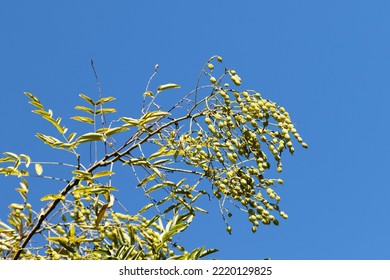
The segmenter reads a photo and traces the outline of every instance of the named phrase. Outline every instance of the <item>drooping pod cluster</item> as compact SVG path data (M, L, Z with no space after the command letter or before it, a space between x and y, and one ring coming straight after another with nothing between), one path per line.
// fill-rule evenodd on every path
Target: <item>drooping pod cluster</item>
M201 167L213 185L213 194L220 201L228 200L248 213L248 220L253 224L252 231L255 232L259 224L279 224L278 220L271 212L276 210L283 219L289 218L279 207L280 196L275 191L276 186L283 184L283 179L266 179L266 170L275 169L278 173L282 172L282 154L287 149L292 155L295 151L293 142L293 138L305 148L308 148L298 133L286 109L267 99L264 99L260 93L250 90L238 91L229 87L226 83L221 87L223 77L211 81L214 91L206 101L207 109L204 114L203 121L206 125L200 124L198 132L193 131L184 136L184 141L187 145L185 151L185 161L192 165ZM226 70L236 87L241 84L241 79L234 70ZM211 71L214 67L207 66ZM223 206L227 210L225 202ZM228 226L230 232L232 227ZM230 216L230 212L226 210Z

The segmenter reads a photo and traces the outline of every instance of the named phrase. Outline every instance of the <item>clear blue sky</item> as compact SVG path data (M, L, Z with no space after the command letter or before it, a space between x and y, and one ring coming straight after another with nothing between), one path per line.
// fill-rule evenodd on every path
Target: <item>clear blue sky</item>
M388 175L390 149L387 141L389 134L390 72L390 1L204 1L96 1L3 1L0 10L0 85L2 129L0 143L0 150L31 154L33 160L51 160L50 151L33 135L38 131L48 133L47 126L38 116L30 113L31 108L22 92L29 91L35 94L70 127L74 106L79 103L78 93L97 96L96 86L89 62L91 58L95 61L104 94L117 97L116 105L124 115L137 116L141 102L141 95L156 63L160 64L158 82L175 82L181 85L183 90L192 88L202 64L211 56L217 54L223 56L225 64L237 70L243 79L243 87L255 89L288 109L297 128L309 145L309 150L298 149L293 157L286 156L283 175L285 184L281 192L282 203L290 218L278 227L262 227L253 235L244 214L240 223L236 216L233 236L226 234L222 220L217 214L204 215L185 233L181 242L218 248L222 251L213 256L222 259L261 259L267 257L278 259L389 259L390 239L390 190ZM19 197L15 193L16 181L1 178L0 217L4 220L8 204ZM37 183L31 191L44 192L51 187L49 182Z

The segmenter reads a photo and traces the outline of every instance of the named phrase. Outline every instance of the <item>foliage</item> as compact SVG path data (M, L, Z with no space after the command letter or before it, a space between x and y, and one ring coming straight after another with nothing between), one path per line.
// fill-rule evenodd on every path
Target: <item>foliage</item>
M46 109L35 95L25 92L30 104L35 107L34 112L53 125L60 135L56 137L39 133L35 134L45 145L71 153L74 159L72 163L56 162L33 162L28 155L5 152L1 160L0 174L20 177L20 187L15 190L22 196L22 202L9 204L10 211L7 222L0 221L0 250L2 258L9 259L199 259L217 250L200 247L187 252L174 236L186 230L198 213L208 213L197 204L203 196L217 201L228 233L233 232L228 220L232 216L230 208L237 208L245 212L255 233L260 224L279 225L279 219L289 217L279 207L280 197L276 192L277 186L283 183L282 179L265 177L275 165L277 172L282 172L282 154L286 151L294 153L293 138L307 149L307 144L302 141L285 109L252 90L237 91L242 80L234 70L225 68L217 78L213 63L222 63L222 57L212 56L204 66L198 78L196 88L188 93L170 108L164 110L156 101L164 91L172 90L179 91L180 86L172 83L160 85L155 92L148 88L157 71L157 67L148 82L143 98L143 107L139 118L125 116L115 119L108 124L107 120L117 109L107 106L116 98L99 96L96 101L84 94L79 94L84 104L74 107L80 114L71 118L90 127L90 132L79 135L61 124L61 118L55 118L53 112ZM141 189L149 202L139 211L132 213L122 206L118 190L114 185L115 171L125 167L138 182L134 187ZM60 181L65 186L57 193L48 193L40 199L47 204L40 211L33 207L29 199L29 176ZM46 175L45 170L49 164L57 164L72 171L53 175ZM209 189L200 189L200 182L208 181ZM79 153L81 146L87 146L90 151L84 154ZM207 82L200 86L205 76ZM235 86L227 84L228 78Z

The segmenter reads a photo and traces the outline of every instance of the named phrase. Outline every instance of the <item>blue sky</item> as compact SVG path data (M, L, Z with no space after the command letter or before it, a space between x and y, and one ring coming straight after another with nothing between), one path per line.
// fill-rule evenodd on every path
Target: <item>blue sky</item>
M309 146L308 150L298 149L293 157L289 156L285 158L283 177L285 184L280 192L281 202L290 218L278 227L262 227L253 235L245 215L234 220L235 231L231 236L226 234L224 224L216 212L202 216L182 237L184 243L221 249L214 257L222 259L261 259L267 257L278 259L389 259L390 241L388 163L390 149L387 143L390 95L390 1L381 1L207 1L7 1L0 5L0 80L2 132L0 142L0 150L29 154L35 160L46 160L54 156L34 135L37 131L49 133L48 126L37 116L30 113L31 108L22 92L29 91L35 94L71 127L74 106L80 104L78 93L97 96L96 85L89 59L94 60L101 82L103 93L117 97L116 105L121 115L137 116L141 103L141 95L156 63L160 65L157 83L175 82L181 85L183 91L192 89L203 63L215 53L224 57L224 64L237 70L243 80L242 87L254 89L287 109L301 134ZM0 216L4 220L8 204L19 197L15 194L16 181L1 177ZM51 188L49 181L34 186L37 194Z

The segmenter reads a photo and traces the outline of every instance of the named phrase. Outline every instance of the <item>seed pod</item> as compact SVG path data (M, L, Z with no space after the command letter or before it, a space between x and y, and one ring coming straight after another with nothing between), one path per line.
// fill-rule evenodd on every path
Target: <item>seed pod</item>
M236 86L240 86L241 84L241 79L238 75L235 75L231 76L231 79Z
M230 235L232 231L232 230L231 226L227 226L226 229L226 230Z
M234 164L236 163L236 159L233 155L232 153L227 153L227 156L230 161Z

